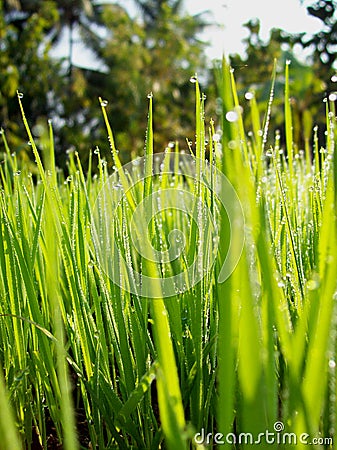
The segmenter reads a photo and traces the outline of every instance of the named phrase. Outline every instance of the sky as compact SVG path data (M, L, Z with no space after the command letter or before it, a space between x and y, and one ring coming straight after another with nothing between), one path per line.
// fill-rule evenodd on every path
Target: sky
M280 28L291 33L305 32L312 34L318 31L321 26L321 21L308 15L305 6L301 5L300 0L206 0L185 0L185 8L191 14L199 13L208 9L210 13L209 18L219 25L207 28L203 38L210 41L211 46L207 53L210 58L221 58L222 54L237 53L244 54L244 47L242 41L248 33L243 26L244 23L255 17L260 19L261 27L261 35L263 39L267 39L272 28Z

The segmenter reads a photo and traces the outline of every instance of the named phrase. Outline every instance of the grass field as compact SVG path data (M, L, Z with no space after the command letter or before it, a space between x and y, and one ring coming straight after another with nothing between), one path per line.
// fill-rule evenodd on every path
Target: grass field
M35 161L33 168L12 154L3 131L0 171L1 200L0 279L0 448L13 450L25 448L157 449L250 448L332 448L336 425L336 289L337 271L335 131L335 103L326 100L326 147L318 146L317 130L313 130L313 144L300 149L293 140L288 63L285 69L284 115L286 144L282 145L279 133L271 137L267 126L273 119L272 101L275 73L272 78L270 101L262 122L253 92L239 101L232 72L224 60L222 69L217 71L217 82L223 110L220 132L204 112L205 100L195 76L190 80L196 92L196 139L183 155L173 142L161 155L153 154L152 95L148 96L149 110L144 157L121 166L108 116L108 102L100 100L114 166L112 174L97 148L91 156L98 159L98 174L84 174L77 153L69 154L69 173L67 177L55 167L52 124L43 142L35 143L22 108L21 95L17 97ZM244 126L243 114L250 116L250 127Z

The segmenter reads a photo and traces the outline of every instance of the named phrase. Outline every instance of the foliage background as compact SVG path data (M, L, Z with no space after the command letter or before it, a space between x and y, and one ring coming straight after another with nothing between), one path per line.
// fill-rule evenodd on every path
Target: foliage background
M207 61L205 53L208 44L200 40L200 33L215 21L207 14L192 16L183 13L184 0L134 0L138 13L135 19L123 6L123 2L102 2L90 0L64 1L0 0L0 123L7 131L10 147L27 160L30 153L22 131L16 91L24 93L23 103L36 137L43 138L47 128L47 119L52 119L55 131L57 164L65 168L69 149L77 149L85 167L91 151L98 146L102 154L108 155L109 147L103 128L97 100L99 96L110 100L110 111L122 161L126 162L134 155L141 154L144 148L146 121L146 94L154 92L156 151L161 151L173 140L178 140L181 147L186 147L185 139L194 140L193 94L189 84L189 77L197 72L209 99L215 97L213 62ZM335 0L324 0L306 5L307 12L321 21L322 31L313 37L304 34L290 35L279 29L272 29L267 43L260 38L260 23L255 19L245 24L249 32L244 55L230 55L231 66L235 69L239 92L243 96L248 87L254 91L263 111L268 100L270 80L274 59L278 58L280 73L287 58L293 60L292 74L294 81L291 86L296 141L303 145L310 138L314 119L320 126L320 137L323 141L325 126L323 98L335 90L332 80L335 70L337 33ZM91 51L95 69L79 67L74 64L74 47L78 39ZM282 108L275 101L274 106L274 128L280 130L283 138ZM310 50L310 58L305 62L298 62L294 55L294 46ZM65 41L67 49L62 57L54 57L53 48ZM217 104L209 100L206 105L211 116L216 117ZM275 92L285 88L279 80Z

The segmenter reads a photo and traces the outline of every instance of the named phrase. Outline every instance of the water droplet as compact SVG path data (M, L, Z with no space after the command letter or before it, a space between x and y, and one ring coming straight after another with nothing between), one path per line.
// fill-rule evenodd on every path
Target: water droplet
M229 122L236 122L238 120L239 116L237 112L235 111L230 111L226 113L226 120Z
M99 148L97 146L94 151L94 154L99 154L100 152Z
M100 103L102 107L106 107L108 105L108 101L106 100L101 100L101 103Z
M337 82L337 74L336 74L332 76L331 79L332 82Z
M308 290L315 290L319 287L319 283L318 280L312 279L310 280L308 280L306 285Z
M47 125L52 125L52 119L48 119L47 123L49 124Z
M153 99L153 94L151 91L147 96L147 98L151 99L152 97Z
M172 141L168 143L168 147L170 148L174 148L175 147L175 143L176 142Z
M323 101L323 103L327 103L327 98L324 98Z
M17 95L19 99L22 99L24 95L22 92L17 91Z
M250 92L246 92L245 95L245 99L248 100L252 100L254 97L254 93Z
M32 142L30 141L29 141L26 143L30 146L32 146Z
M4 134L4 130L2 127L0 130L0 135L3 135Z
M337 99L337 93L335 92L331 93L329 96L329 100L332 101L336 101ZM332 114L333 116L333 113Z
M286 60L286 65L290 65L291 64L291 60L289 59Z
M330 359L328 365L329 363L329 368L334 369L336 366L336 362L334 360Z
M228 142L228 148L232 150L236 149L237 147L237 142L234 140L232 140Z
M190 77L190 82L192 83L196 83L198 80L196 75Z
M14 176L19 176L21 173L21 171L19 170L15 172L14 171Z

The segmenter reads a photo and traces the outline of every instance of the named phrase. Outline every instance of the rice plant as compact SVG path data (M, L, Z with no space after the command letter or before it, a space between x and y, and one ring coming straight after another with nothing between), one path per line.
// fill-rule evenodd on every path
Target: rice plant
M160 154L154 153L152 94L148 98L149 108L144 156L122 166L116 147L107 101L99 99L114 169L111 174L98 148L89 156L98 160L98 174L84 173L78 153L70 153L68 178L55 167L52 123L48 123L45 139L36 143L24 113L21 93L17 98L35 162L33 171L11 152L2 129L0 277L0 389L2 400L0 415L0 447L5 449L36 448L204 449L216 446L230 449L261 448L332 448L336 425L336 226L335 113L333 101L326 100L326 148L319 148L315 129L312 149L299 149L293 140L289 74L290 66L286 65L284 101L285 142L282 146L279 133L271 137L268 124L273 120L274 71L272 75L270 101L262 119L253 92L242 100L236 91L235 74L225 62L216 71L217 85L223 111L218 124L205 117L205 101L196 76L190 79L196 95L196 137L183 152L174 141ZM248 130L243 123L248 110L251 120Z

